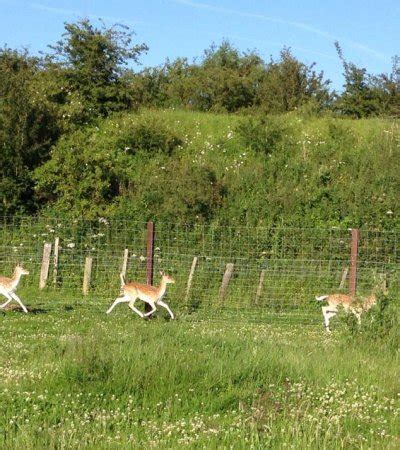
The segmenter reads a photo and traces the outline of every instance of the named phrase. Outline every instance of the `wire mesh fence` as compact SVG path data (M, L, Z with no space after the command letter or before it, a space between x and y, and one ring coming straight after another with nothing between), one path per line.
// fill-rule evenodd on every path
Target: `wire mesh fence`
M319 311L319 306L314 299L316 295L338 292L348 292L351 243L351 229L311 229L231 227L201 225L189 226L156 223L154 239L154 284L158 283L158 270L164 270L176 278L176 284L167 289L168 303L175 309L184 309L189 312L207 312L210 316L221 317L228 311L240 311L256 317L296 317L302 320L312 320ZM146 281L146 223L99 219L95 221L52 218L2 218L0 229L0 259L2 275L11 274L16 263L21 262L30 272L18 288L28 305L43 304L56 307L59 302L83 302L93 307L103 308L119 295L120 283L119 273L124 272L128 280ZM357 295L366 295L384 279L389 283L390 289L396 291L399 287L399 234L395 232L384 232L361 230L358 252L357 275ZM45 244L51 244L50 258L45 273L44 288L39 289L40 280L43 275L43 257Z

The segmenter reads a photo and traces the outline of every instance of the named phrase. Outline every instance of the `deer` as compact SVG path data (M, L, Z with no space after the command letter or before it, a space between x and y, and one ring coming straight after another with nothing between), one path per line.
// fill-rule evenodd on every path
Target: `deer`
M25 269L19 264L17 264L14 270L13 274L11 278L5 277L0 277L0 293L7 298L6 302L0 305L0 308L4 308L14 299L21 307L24 312L28 313L27 309L15 292L18 285L20 281L22 275L29 275L29 271Z
M156 310L156 305L164 307L168 312L171 318L174 319L174 314L166 303L161 300L165 294L168 284L172 284L176 281L170 276L161 271L160 273L161 277L161 282L158 287L147 284L143 284L132 282L125 283L124 277L122 273L120 275L122 286L122 296L117 298L106 313L109 314L118 303L128 303L129 308L141 317L145 318L153 314ZM143 313L135 307L135 303L138 298L151 306L151 310L147 313Z
M332 333L329 326L330 319L338 313L340 307L342 307L346 313L351 313L355 315L359 324L361 323L361 317L362 313L367 311L375 305L377 301L377 289L375 288L370 295L361 301L357 301L354 296L343 294L337 294L317 296L314 298L318 301L326 301L328 306L322 306L322 311L324 319L325 328L328 333ZM382 291L387 295L387 290L385 289Z

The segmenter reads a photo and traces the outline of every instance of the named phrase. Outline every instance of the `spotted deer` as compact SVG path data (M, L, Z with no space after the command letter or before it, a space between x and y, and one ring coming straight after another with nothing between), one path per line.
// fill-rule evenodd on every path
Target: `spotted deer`
M121 278L123 295L117 298L107 311L108 315L118 303L128 303L128 306L137 314L142 318L147 317L154 313L156 310L156 305L164 307L168 312L171 318L174 319L174 314L166 303L161 300L165 294L168 284L175 283L175 280L170 276L160 271L161 278L161 282L158 287L134 282L125 283L123 274L120 275ZM151 310L144 314L134 306L137 299L140 299L151 306Z
M25 270L19 263L15 268L13 274L11 278L5 277L0 277L0 293L7 298L6 302L0 305L0 308L4 308L14 299L21 307L26 314L28 311L27 309L15 292L20 281L22 275L29 275L29 271Z
M375 305L377 301L377 294L379 290L375 288L369 296L364 298L359 301L353 296L345 294L340 294L324 295L315 297L317 301L326 301L327 305L322 307L322 312L323 314L325 327L327 332L330 333L331 331L329 327L330 319L338 313L340 307L342 307L345 312L354 314L356 316L358 323L361 323L361 315ZM387 290L385 289L382 291L387 295Z

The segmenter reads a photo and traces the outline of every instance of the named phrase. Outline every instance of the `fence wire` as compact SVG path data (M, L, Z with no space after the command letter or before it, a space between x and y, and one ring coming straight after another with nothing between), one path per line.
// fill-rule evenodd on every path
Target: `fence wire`
M235 310L259 317L276 316L309 319L319 312L319 305L314 300L315 295L343 292L348 292L351 239L351 229L314 229L231 227L199 225L189 226L156 223L154 245L154 284L159 282L158 270L165 270L175 278L176 284L167 289L168 302L174 309L184 309L189 312L208 312L211 316L222 317L226 311ZM104 309L119 293L120 283L119 275L123 269L125 250L129 251L126 269L126 279L146 282L146 223L100 219L95 221L46 218L2 218L0 229L0 253L1 275L11 275L14 266L20 261L30 271L30 275L24 278L18 290L29 306L38 304L57 307L58 303L79 302ZM385 279L392 291L399 291L399 234L395 232L384 232L361 230L359 246L357 279L359 296L366 295ZM45 242L52 245L46 288L39 290L39 281ZM89 256L92 260L92 269L87 295L82 294L85 262ZM221 288L223 277L229 265L233 271L223 294ZM55 246L56 238L59 242L58 261L55 265ZM191 284L188 292L189 275L195 263Z

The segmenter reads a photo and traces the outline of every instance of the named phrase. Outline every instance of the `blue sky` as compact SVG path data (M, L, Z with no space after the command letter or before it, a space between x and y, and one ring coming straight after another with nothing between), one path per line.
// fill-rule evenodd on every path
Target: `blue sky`
M336 89L342 85L342 70L332 42L339 39L346 58L374 73L390 72L392 55L400 54L400 0L304 0L300 1L256 0L203 0L74 0L68 1L34 0L30 1L16 0L0 0L0 45L8 44L12 48L26 47L33 53L46 49L46 45L56 42L63 32L63 23L86 17L94 21L101 16L108 26L118 22L131 26L136 31L138 41L147 43L151 51L141 59L144 65L159 65L168 57L186 56L190 59L201 56L203 51L213 42L220 43L225 37L241 50L257 49L262 57L277 56L284 45L291 47L294 54L305 63L317 62L317 68L324 70Z

